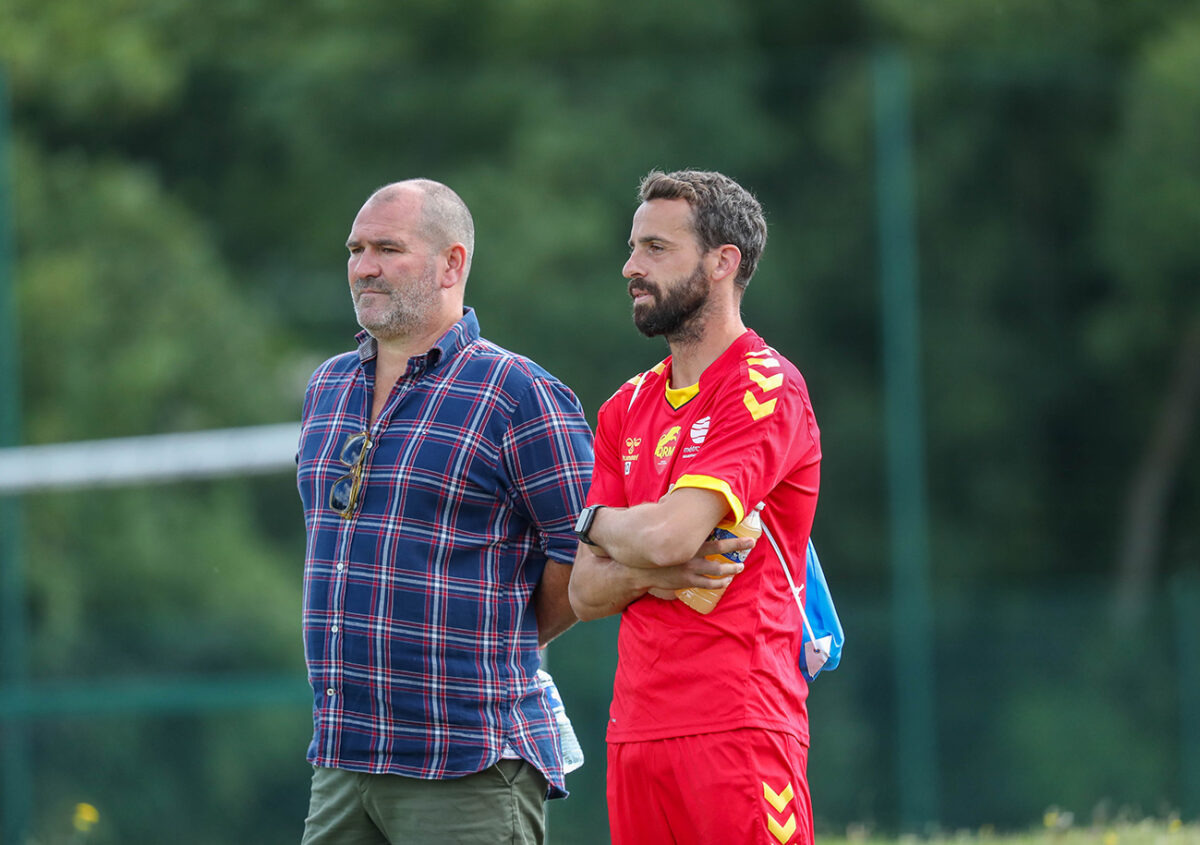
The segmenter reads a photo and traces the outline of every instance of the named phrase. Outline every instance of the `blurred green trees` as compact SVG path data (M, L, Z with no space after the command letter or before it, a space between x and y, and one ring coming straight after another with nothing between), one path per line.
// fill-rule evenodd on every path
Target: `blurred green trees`
M342 243L360 201L382 182L423 174L458 189L477 217L477 254L468 293L488 337L537 359L575 388L591 415L618 384L666 353L631 329L621 272L637 180L651 167L721 168L758 192L771 222L771 242L745 302L746 320L805 371L823 432L826 463L816 531L851 637L844 667L814 688L814 801L823 824L894 821L890 725L879 344L869 52L879 43L904 46L913 75L931 525L945 724L977 746L943 749L949 824L1024 823L1056 800L1055 783L1072 799L1181 802L1172 736L1122 731L1138 705L1105 662L1085 658L1116 643L1109 615L1145 626L1169 577L1196 570L1200 459L1195 440L1200 364L1200 5L1178 0L1134 4L864 0L856 2L464 2L89 0L0 0L0 60L12 91L24 441L35 443L295 420L305 377L322 358L349 347L355 327L345 288ZM286 480L31 496L27 501L32 667L37 678L137 676L174 672L303 674L298 627L302 531L295 490ZM248 735L206 721L208 740L164 757L159 747L173 726L45 727L38 812L46 840L82 770L62 748L87 748L131 776L194 767L189 777L155 777L153 809L174 806L203 780L241 783L216 791L172 842L219 841L223 820L245 841L291 841L304 806L304 719L249 714ZM1061 665L1113 697L1078 716L1129 749L1129 779L1092 777L1099 763L1071 768L1056 743L1079 743L1057 673L1024 673L998 649L986 707L971 662L1035 605L1054 618ZM564 830L603 831L602 721L612 663L612 625L568 633L550 655L591 759L552 818L555 842L586 841ZM113 841L149 828L134 806L108 822ZM237 736L252 736L281 755L243 767ZM984 797L971 792L1000 777L1013 783Z

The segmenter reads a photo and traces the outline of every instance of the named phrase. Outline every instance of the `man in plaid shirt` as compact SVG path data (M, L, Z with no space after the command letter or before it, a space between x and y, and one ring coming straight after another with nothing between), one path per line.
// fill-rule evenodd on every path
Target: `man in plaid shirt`
M306 659L314 697L314 735L307 756L315 769L304 843L543 842L543 800L565 794L562 754L548 687L538 681L539 648L575 622L566 589L577 542L572 529L591 476L591 434L576 396L540 366L481 338L476 315L462 304L475 240L471 215L459 196L443 184L421 179L388 185L374 193L357 214L348 241L348 277L360 332L357 350L328 359L312 376L305 395L297 463L307 533L303 623Z

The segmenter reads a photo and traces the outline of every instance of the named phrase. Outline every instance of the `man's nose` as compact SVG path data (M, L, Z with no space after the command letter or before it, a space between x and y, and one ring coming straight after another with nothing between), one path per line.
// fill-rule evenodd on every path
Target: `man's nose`
M637 263L635 255L631 254L625 263L622 272L623 277L630 279L643 276L644 274Z
M351 274L353 278L372 278L377 277L380 273L380 265L373 251L366 249L351 259Z

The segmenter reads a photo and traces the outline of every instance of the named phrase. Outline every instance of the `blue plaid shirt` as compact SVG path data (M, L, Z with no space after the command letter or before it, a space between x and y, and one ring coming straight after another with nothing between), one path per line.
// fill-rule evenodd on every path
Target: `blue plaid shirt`
M535 363L482 339L474 312L465 308L463 318L426 354L412 358L374 426L369 420L377 348L374 338L360 332L358 350L326 360L312 376L305 395L298 455L298 484L307 527L303 627L308 672L314 695L314 733L307 759L318 766L437 779L472 774L492 765L506 745L546 774L552 798L565 794L561 755L550 703L535 679L540 660L531 596L548 559L571 564L576 546L572 523L584 500L592 464L591 434L575 394ZM350 470L340 459L347 438L369 429L371 442L364 455L362 488L349 520L329 507L331 485Z

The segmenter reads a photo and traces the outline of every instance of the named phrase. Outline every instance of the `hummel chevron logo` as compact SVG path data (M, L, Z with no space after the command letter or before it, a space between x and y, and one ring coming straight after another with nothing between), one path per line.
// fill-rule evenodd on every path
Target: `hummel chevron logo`
M744 395L744 403L747 409L755 421L769 415L774 412L777 401L777 399L773 398L761 404L748 389Z
M781 843L785 843L790 839L796 828L796 823L795 814L789 816L786 824L781 825L772 818L768 817L768 831Z
M780 361L775 357L771 356L767 350L757 351L747 354L747 363L752 366L760 366L770 368L776 368L781 366Z
M765 782L763 781L764 797L776 811L781 813L794 796L792 785L789 783L785 788L782 793L777 793Z
M770 833L783 845L789 841L796 830L797 824L795 813L789 813L784 823L780 823L768 813L767 818L767 826ZM782 792L776 793L764 780L763 787L765 799L777 813L782 814L795 795L792 786L789 782Z
M781 373L770 377L766 376L754 369L748 369L748 374L751 380L757 384L765 393L779 388L783 382L783 374Z

